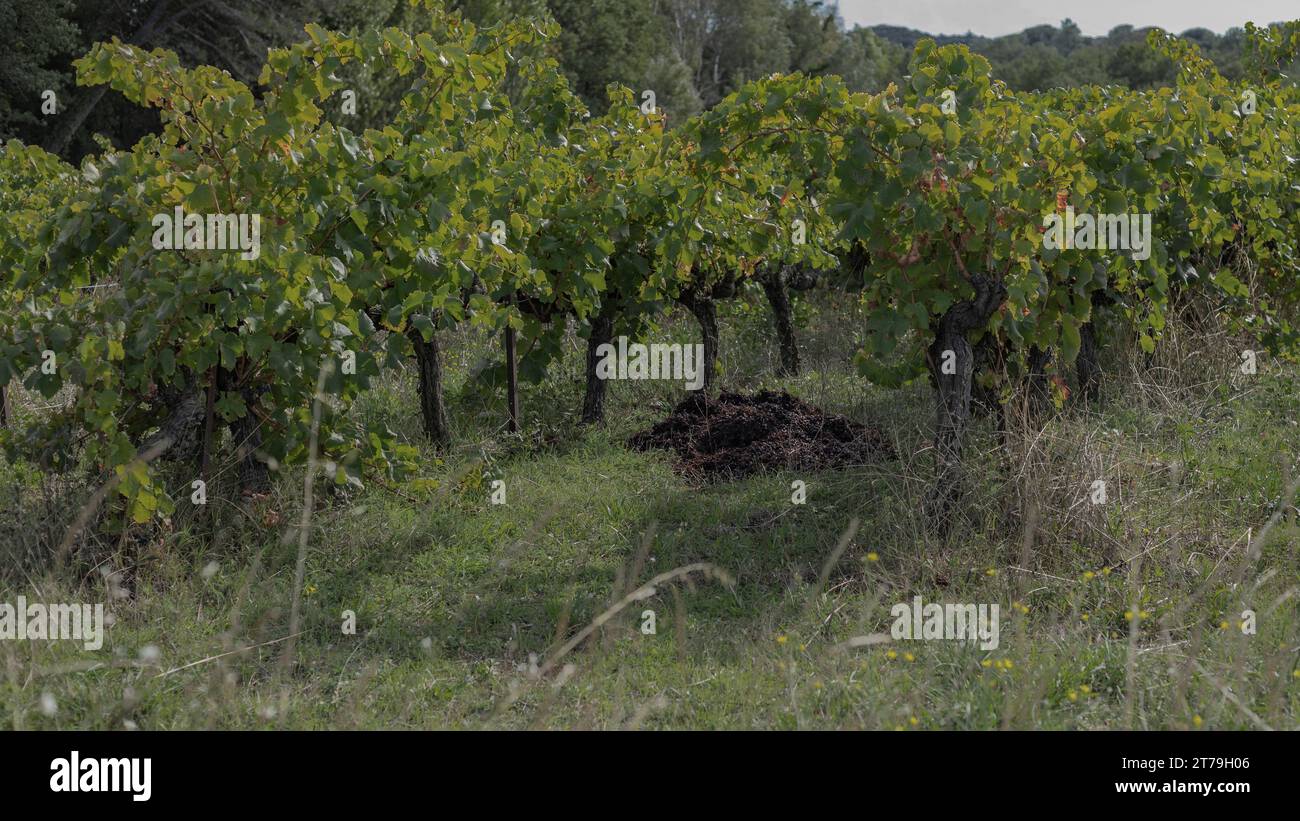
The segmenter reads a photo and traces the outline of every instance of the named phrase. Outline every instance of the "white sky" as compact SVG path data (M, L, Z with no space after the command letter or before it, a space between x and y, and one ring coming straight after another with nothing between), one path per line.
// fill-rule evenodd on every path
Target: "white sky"
M1057 3L1023 0L839 0L840 12L847 25L893 24L917 29L933 34L963 34L968 31L989 36L1009 34L1034 25L1057 24L1068 16L1089 36L1102 36L1116 25L1130 24L1136 27L1155 25L1177 33L1195 27L1203 27L1219 33L1250 20L1259 24L1300 18L1300 0L1087 0L1081 3Z

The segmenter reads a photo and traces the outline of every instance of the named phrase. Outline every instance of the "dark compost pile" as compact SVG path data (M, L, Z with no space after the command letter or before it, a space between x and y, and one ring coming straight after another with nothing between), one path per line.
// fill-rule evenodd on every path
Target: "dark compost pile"
M723 392L714 399L697 392L680 403L666 419L632 437L628 445L636 450L665 449L676 453L678 472L693 478L714 479L734 479L768 471L787 470L811 471L871 463L896 458L892 443L883 430L823 411L784 392L766 391L751 395Z

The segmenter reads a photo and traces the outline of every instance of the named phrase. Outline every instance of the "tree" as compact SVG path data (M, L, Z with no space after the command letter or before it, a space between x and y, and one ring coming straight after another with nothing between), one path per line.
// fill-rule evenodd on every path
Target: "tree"
M69 18L73 0L13 0L0 7L0 143L16 136L28 143L35 143L50 119L42 110L47 90L55 95L53 101L60 109L66 105L70 84L57 65L58 59L74 53L79 47L79 29Z
M560 62L574 89L591 110L602 114L607 104L606 89L611 84L625 85L636 90L654 89L664 106L684 107L692 91L676 77L670 83L664 82L671 71L660 19L656 13L654 0L549 0L547 7L562 29L557 41Z

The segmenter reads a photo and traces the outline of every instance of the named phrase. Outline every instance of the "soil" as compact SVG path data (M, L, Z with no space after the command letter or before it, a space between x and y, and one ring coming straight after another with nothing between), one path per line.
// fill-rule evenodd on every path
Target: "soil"
M716 480L737 479L757 473L786 470L810 471L871 463L897 458L891 441L881 429L823 411L784 392L766 391L751 395L723 392L714 399L696 392L679 404L666 419L629 439L629 446L637 450L664 449L676 452L678 473L695 479Z

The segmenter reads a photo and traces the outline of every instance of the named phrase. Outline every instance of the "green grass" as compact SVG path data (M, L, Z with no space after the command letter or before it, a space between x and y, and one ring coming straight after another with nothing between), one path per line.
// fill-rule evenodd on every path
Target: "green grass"
M504 402L470 387L467 378L489 343L466 335L449 340L455 450L441 456L425 448L424 475L438 487L370 488L352 497L327 493L312 516L296 667L281 667L297 550L303 475L290 471L264 501L214 504L217 533L200 539L183 516L112 560L111 575L62 573L10 583L0 598L109 601L115 620L102 650L89 654L72 642L0 642L0 707L13 728L550 727L977 729L1008 728L1295 728L1300 707L1297 526L1283 519L1259 535L1283 496L1284 472L1300 477L1300 370L1265 358L1255 378L1233 374L1234 351L1217 337L1175 339L1169 344L1188 359L1170 370L1136 368L1129 350L1111 350L1103 401L1089 410L1073 404L1043 425L1018 429L1001 451L987 418L971 434L967 525L944 543L932 539L919 511L929 468L930 391L924 384L892 392L867 386L851 369L856 310L849 298L823 295L804 307L804 375L778 381L762 306L741 301L723 310L724 383L747 390L781 386L825 409L881 424L898 440L899 462L805 475L778 474L700 487L678 477L666 455L629 452L622 442L669 411L678 389L664 384L614 384L606 429L579 428L581 347L575 339L554 379L525 391L526 432L515 437L500 431ZM928 602L1000 604L1002 644L994 651L950 640L844 647L849 638L890 632L890 608L919 594ZM410 374L391 376L353 412L421 441ZM629 592L660 573L697 562L717 568L725 578L694 574L631 604L539 676L561 646ZM1087 491L1097 477L1107 481L1108 504L1089 505ZM1256 611L1258 634L1245 636L1235 625L1246 607ZM792 480L807 481L808 504L791 505ZM687 340L693 328L675 316L664 333ZM506 505L488 503L493 479L505 481ZM655 611L656 634L640 632L644 610ZM345 609L356 612L356 635L341 631ZM52 715L39 706L46 693L58 704Z

